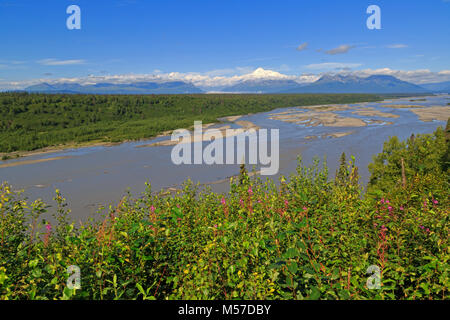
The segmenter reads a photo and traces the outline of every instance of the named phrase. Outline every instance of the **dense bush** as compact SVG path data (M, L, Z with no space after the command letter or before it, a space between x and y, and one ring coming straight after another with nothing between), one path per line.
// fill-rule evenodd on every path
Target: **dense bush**
M0 189L0 298L5 299L288 299L448 299L449 217L448 181L441 166L443 161L436 154L428 156L426 163L416 163L416 158L424 156L422 148L427 148L434 153L446 148L441 129L433 135L418 135L413 145L400 143L393 137L371 167L373 175L369 193L364 193L359 183L354 159L347 163L343 162L336 179L329 181L326 164L320 167L318 160L310 167L298 166L297 172L277 185L272 181L250 179L244 169L239 179L232 180L229 194L222 195L200 190L189 181L177 195L153 194L149 185L143 197L134 200L129 194L100 221L91 220L78 227L68 221L68 210L60 191L56 192L56 225L50 225L39 217L48 208L39 200L32 202L24 200L5 183ZM67 270L73 264L81 269L81 289L67 289ZM377 266L381 274L381 289L369 289L367 269L372 265Z
M280 107L284 107L339 103L350 103L380 100L378 96L363 94L289 94L267 95L218 94L210 95L93 95L5 93L0 93L0 152L26 151L69 143L102 142L115 142L153 137L165 131L189 127L197 120L207 123L216 122L219 117L268 111Z

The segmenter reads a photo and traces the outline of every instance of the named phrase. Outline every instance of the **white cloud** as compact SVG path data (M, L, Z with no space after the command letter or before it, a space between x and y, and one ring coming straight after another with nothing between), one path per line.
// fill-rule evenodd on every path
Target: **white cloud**
M408 45L404 44L393 44L385 46L388 48L395 49L399 49L408 47Z
M306 42L301 44L296 48L297 51L301 51L305 50L308 46L308 43Z
M39 64L49 66L54 66L71 65L84 64L85 62L85 60L76 59L68 60L61 60L55 59L49 58L51 59L45 59L37 61Z
M341 46L325 51L325 53L331 55L342 54L346 53L351 49L355 47L356 46L346 45L339 45Z
M7 69L11 70L16 69L26 69L26 65L25 67L26 62L25 61L13 60L0 60L0 69Z
M354 68L358 67L362 65L361 63L349 63L329 62L325 62L327 63L310 64L305 66L305 68L312 70L332 70L341 69Z

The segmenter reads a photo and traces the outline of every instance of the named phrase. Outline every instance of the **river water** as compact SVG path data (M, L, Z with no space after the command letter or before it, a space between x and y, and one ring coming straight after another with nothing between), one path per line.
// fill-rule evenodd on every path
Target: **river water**
M202 184L212 183L211 188L218 192L227 192L228 182L216 182L239 173L239 165L174 165L171 160L172 146L138 147L168 138L160 137L152 140L124 143L116 146L104 147L87 147L31 156L16 160L0 161L0 165L7 163L63 157L63 159L0 168L0 180L10 182L15 190L24 189L27 197L33 200L39 197L51 205L55 189L60 189L72 210L72 218L77 221L95 215L99 206L116 205L128 190L137 197L145 188L145 181L152 183L152 190L178 186L188 178ZM271 119L271 114L284 112L293 108L281 108L268 112L244 116L238 120L249 121L262 128L279 129L280 144L280 165L279 174L270 177L277 179L281 175L288 175L296 170L297 156L301 155L305 164L311 164L314 156L322 158L326 156L331 175L334 175L341 153L355 156L362 182L367 183L369 176L368 167L373 155L382 151L383 143L391 136L397 136L402 140L407 138L412 134L431 133L439 126L445 126L445 121L422 122L410 109L383 107L392 104L418 105L423 106L447 106L450 101L450 95L425 97L426 101L410 101L414 98L396 99L388 103L349 104L352 109L333 112L339 115L367 120L381 120L392 124L371 123L366 126L350 127L308 126ZM371 107L377 110L398 115L398 118L386 118L375 116L362 116L352 113L354 107ZM323 137L324 134L353 131L349 135L337 138ZM319 137L314 139L306 138L312 136Z

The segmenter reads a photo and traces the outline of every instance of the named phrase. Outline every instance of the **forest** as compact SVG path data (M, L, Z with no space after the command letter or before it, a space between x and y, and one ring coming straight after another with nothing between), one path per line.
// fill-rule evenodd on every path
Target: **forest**
M5 154L17 151L30 151L51 146L97 142L119 142L153 137L165 131L191 127L196 120L206 123L216 122L220 117L268 111L276 108L336 103L351 103L382 100L379 96L363 94L307 94L251 95L235 94L187 95L84 95L62 94L34 94L13 92L15 93L0 93L0 152Z

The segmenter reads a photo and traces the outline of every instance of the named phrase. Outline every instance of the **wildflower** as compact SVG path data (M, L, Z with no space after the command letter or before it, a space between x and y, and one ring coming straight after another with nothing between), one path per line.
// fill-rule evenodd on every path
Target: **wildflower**
M215 223L214 228L217 228L219 226L216 224Z
M239 201L241 207L245 206L244 205L243 199L241 197Z
M155 212L155 208L152 204L150 208L151 213L154 213Z
M307 211L308 209L305 205L303 208L304 211Z
M224 197L222 197L221 202L222 205L226 205L226 201Z
M286 207L287 206L288 206L289 203L288 200L285 200L284 202Z
M45 235L44 236L44 247L47 247L48 245L51 229L51 225L49 222L46 226L46 231L47 231Z
M248 190L249 195L252 195L253 193L251 185Z
M432 200L433 204L437 205L438 203L439 202L435 199Z
M402 211L405 209L403 208L405 207L401 206L398 208Z

